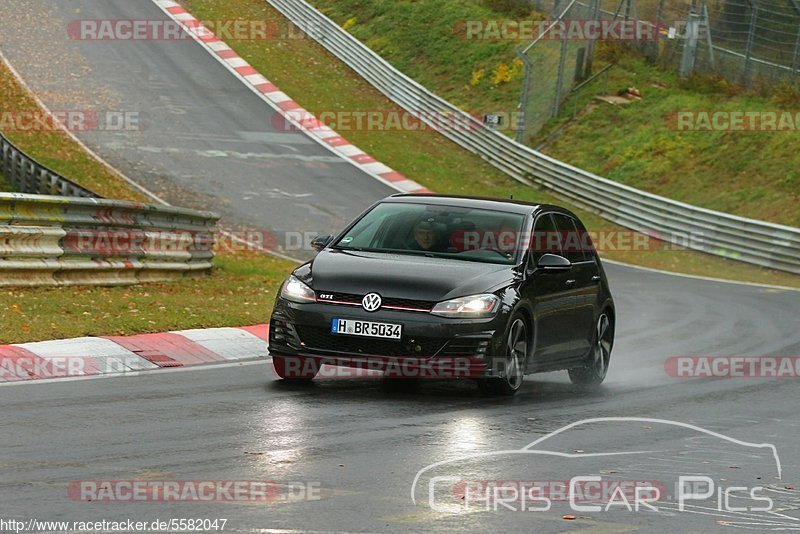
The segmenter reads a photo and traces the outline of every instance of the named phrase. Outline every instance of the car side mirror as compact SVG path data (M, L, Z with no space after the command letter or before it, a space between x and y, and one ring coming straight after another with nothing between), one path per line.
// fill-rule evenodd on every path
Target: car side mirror
M547 273L564 272L571 270L572 264L568 259L562 256L548 253L542 255L537 264L537 269Z
M334 236L330 235L324 235L313 238L310 244L312 248L318 252L322 250L332 241Z

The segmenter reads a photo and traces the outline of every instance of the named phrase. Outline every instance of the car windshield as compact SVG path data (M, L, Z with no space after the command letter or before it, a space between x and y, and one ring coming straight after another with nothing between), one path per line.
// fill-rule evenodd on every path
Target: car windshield
M334 245L336 249L420 255L490 263L514 264L517 260L524 215L493 210L430 204L404 203L383 203L377 205L346 232Z

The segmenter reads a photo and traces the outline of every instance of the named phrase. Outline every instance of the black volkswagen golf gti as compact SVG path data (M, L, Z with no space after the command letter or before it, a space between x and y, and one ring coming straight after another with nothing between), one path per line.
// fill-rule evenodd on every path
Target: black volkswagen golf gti
M573 213L555 206L479 198L417 194L392 196L373 205L337 236L317 237L312 244L319 252L313 260L297 268L281 287L270 322L269 347L277 375L288 380L314 379L322 364L383 372L390 377L474 378L486 393L511 395L520 389L525 374L565 369L574 384L598 385L606 378L614 337L615 309L603 268L584 226Z

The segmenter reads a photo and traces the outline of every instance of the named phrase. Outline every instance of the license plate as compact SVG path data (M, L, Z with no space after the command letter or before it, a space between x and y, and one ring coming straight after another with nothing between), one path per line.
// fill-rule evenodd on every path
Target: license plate
M332 321L331 330L331 334L339 334L381 338L399 340L401 339L402 326L397 324L382 323L376 322L358 320L334 318Z

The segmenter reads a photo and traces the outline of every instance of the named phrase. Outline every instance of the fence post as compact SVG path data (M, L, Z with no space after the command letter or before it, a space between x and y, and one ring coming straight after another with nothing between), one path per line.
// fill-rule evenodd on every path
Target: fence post
M664 20L664 14L665 0L659 0L656 12L655 22L656 26L656 36L652 48L653 50L652 61L660 61L662 54L662 37L661 30L666 27Z
M518 117L516 137L515 140L520 143L524 143L525 132L528 112L527 114L529 87L531 76L532 65L527 55L519 50L515 50L517 55L523 63L525 71L522 91L519 106L520 112Z
M559 63L556 84L556 90L553 105L552 117L558 117L561 103L561 95L563 91L563 85L564 71L567 52L567 33L565 30L562 34Z
M694 70L697 53L697 44L699 32L700 20L700 15L692 11L689 15L685 32L685 43L679 71L680 77L686 77Z
M596 40L593 39L588 42L588 48L586 56L586 70L585 70L587 77L591 75L593 71L593 63L596 46ZM599 0L592 0L591 9L591 14L590 18L595 21L598 21L600 17L600 13Z
M753 43L754 43L755 32L758 16L758 3L754 0L750 0L749 2L752 7L750 22L745 53L745 60L743 76L743 85L748 86L750 85Z

